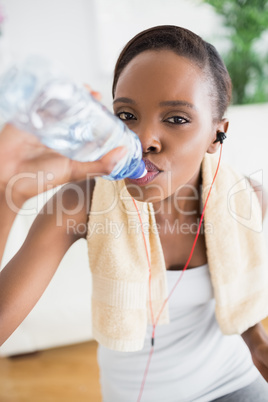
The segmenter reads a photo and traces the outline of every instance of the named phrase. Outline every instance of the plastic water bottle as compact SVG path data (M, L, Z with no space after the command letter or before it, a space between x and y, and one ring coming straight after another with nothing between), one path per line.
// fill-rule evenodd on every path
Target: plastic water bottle
M94 161L99 159L111 150L119 146L127 146L128 152L117 164L111 173L104 177L111 180L119 180L127 177L135 179L142 177L146 174L145 164L142 160L142 147L137 135L126 126L121 120L106 109L102 104L95 100L85 88L76 84L69 79L55 72L47 62L40 58L32 57L25 61L21 67L12 66L0 79L0 114L3 120L11 122L18 127L37 136L43 144L72 159L79 161Z

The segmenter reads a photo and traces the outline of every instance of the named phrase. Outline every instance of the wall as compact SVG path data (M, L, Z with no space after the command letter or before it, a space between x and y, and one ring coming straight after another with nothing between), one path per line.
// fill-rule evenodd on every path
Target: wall
M209 39L218 37L223 30L220 26L219 17L214 15L209 6L200 0L164 0L132 0L37 0L0 0L5 8L7 16L5 27L5 36L8 41L10 55L12 59L36 52L61 63L65 71L81 82L88 82L103 93L105 101L109 107L111 100L110 93L112 72L115 62L120 50L130 38L141 30L157 24L174 24L184 26ZM223 47L223 42L218 40L220 46Z

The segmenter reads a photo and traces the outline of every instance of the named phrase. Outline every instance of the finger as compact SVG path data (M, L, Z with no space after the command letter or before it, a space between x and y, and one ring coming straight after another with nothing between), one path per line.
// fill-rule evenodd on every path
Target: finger
M80 180L84 179L89 176L98 176L109 175L121 158L122 159L126 154L127 152L127 147L118 147L110 151L105 156L98 160L93 162L79 162L73 161L72 171L70 180Z

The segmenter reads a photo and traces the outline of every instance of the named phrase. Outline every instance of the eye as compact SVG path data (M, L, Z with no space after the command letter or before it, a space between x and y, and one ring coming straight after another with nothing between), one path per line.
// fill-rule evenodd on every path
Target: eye
M179 124L177 125L188 123L188 120L180 116L173 116L168 118L164 121L169 123L172 124Z
M132 113L128 112L121 112L117 113L117 115L121 120L126 121L132 120L136 120L136 118Z

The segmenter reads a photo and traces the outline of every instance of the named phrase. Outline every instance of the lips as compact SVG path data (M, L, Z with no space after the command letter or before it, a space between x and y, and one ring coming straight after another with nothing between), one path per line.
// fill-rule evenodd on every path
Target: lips
M148 159L144 159L145 166L147 171L147 173L144 177L137 179L128 179L129 182L134 184L141 185L145 185L151 182L161 171L158 167L149 160Z
M147 170L147 172L160 172L160 169L149 160L148 159L144 159L145 166Z

